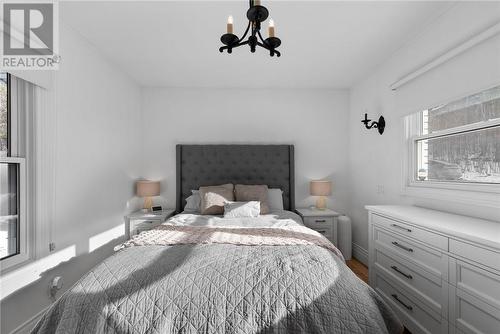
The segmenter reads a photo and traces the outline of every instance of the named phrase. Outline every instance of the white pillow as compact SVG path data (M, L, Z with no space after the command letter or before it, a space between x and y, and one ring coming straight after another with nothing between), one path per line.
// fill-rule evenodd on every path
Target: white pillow
M281 189L270 188L269 190L268 188L268 203L271 211L272 210L282 210L284 209L283 204L283 198L282 193L283 193Z
M254 217L258 217L260 213L260 201L250 201L248 202L225 202L224 207L224 218L233 218Z
M198 190L192 190L192 195L187 198L186 199L186 204L184 208L184 211L196 212L200 212L201 198Z

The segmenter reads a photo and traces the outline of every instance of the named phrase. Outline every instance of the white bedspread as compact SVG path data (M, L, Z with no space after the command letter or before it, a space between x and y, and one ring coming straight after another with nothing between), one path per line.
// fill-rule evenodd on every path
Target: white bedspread
M270 214L244 218L225 218L218 216L191 214L180 214L171 218L166 222L152 230L142 232L128 241L115 248L115 250L134 246L196 244L225 244L257 246L313 245L325 248L331 251L344 261L341 252L326 238L319 233L303 225L299 216L289 211L278 211Z
M176 225L199 226L229 226L252 227L271 227L294 226L303 226L302 220L300 216L290 211L280 210L282 211L273 211L268 214L257 217L241 218L223 218L222 216L204 215L197 214L186 212L177 215L169 219L167 223Z

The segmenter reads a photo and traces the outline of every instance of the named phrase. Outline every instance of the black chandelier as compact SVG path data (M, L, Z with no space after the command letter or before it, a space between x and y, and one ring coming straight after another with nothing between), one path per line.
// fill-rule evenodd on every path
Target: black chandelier
M230 15L227 22L227 33L221 36L221 41L225 46L220 47L219 51L222 52L226 49L228 53L232 53L232 49L244 45L249 45L251 53L255 53L257 45L270 51L270 56L274 56L281 57L281 53L275 49L281 45L281 40L275 36L275 32L274 21L270 18L268 30L268 38L264 39L260 33L261 23L267 19L269 15L269 10L260 4L260 0L249 0L249 8L247 12L247 17L249 21L248 25L243 35L243 37L239 38L233 33L233 19ZM250 35L246 41L245 39L250 31Z

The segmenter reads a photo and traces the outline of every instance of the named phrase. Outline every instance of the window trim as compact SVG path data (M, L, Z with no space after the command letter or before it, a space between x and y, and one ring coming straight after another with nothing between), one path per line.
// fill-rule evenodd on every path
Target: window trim
M0 261L0 266L2 274L6 270L12 267L28 261L30 258L31 245L29 241L29 228L27 218L28 213L27 210L26 197L27 193L26 172L26 163L25 158L13 157L0 157L0 163L18 164L19 180L19 226L18 237L19 253L8 257Z
M11 88L12 86L11 81L11 77L10 73L7 73L7 93L8 91L7 98L7 156L11 156L11 127L12 129L11 122L11 109L12 111L11 104Z
M458 127L439 131L424 135L420 135L423 124L420 116L420 112L416 112L404 117L403 165L402 182L403 187L402 192L403 195L430 199L445 200L469 204L499 208L498 197L500 193L500 184L487 183L436 181L418 181L416 178L418 166L417 144L419 140L437 138L470 131L486 129L500 126L500 119L479 122ZM449 100L446 103L477 93L477 91L457 98ZM486 88L487 89L495 87L495 86Z
M0 276L18 268L33 260L36 256L35 252L37 245L35 241L34 225L36 211L35 206L34 187L36 166L34 163L35 152L34 147L37 143L34 138L37 132L36 128L36 119L32 110L28 108L27 100L27 87L25 83L18 78L9 74L8 100L9 126L9 150L10 156L0 158L0 162L19 164L19 253L8 257L0 261ZM32 104L38 103L36 95L34 93ZM19 116L20 108L26 111L22 117ZM24 128L20 129L21 123Z

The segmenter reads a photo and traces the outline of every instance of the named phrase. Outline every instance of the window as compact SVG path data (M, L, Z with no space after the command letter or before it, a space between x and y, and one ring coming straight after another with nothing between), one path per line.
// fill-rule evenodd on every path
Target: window
M18 191L18 170L17 165L6 162L0 163L0 259L4 259L11 256L19 253L18 240L18 200L19 196ZM9 104L9 76L5 73L0 73L0 157L6 157L10 155L9 148L9 115L10 111Z
M27 214L25 199L26 195L26 172L25 168L26 150L26 114L24 104L17 100L17 91L22 88L21 80L13 77L4 72L0 72L0 262L2 269L22 262L28 259L28 232L26 220Z
M409 184L417 186L430 186L465 190L498 191L500 183L500 85L469 96L435 107L424 110L408 117L409 140L409 167L408 172Z
M0 72L0 157L6 157L8 150L8 120L9 108L8 104L9 102L9 76L4 72Z

